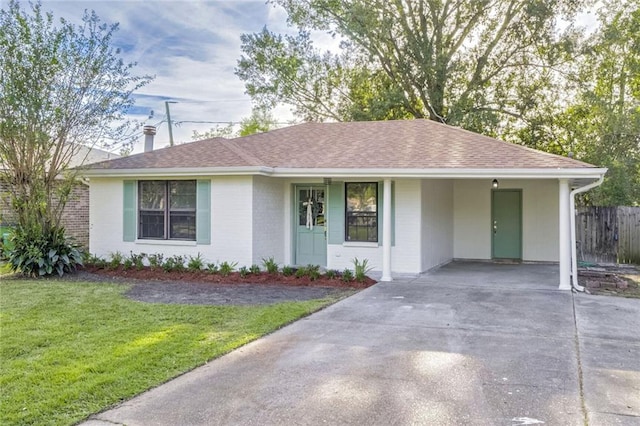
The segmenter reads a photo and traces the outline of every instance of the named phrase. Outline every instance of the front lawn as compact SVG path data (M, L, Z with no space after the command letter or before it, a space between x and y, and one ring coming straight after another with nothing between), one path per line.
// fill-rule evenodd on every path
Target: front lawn
M334 301L329 299L285 303L258 307L174 305L149 304L130 300L123 296L128 287L122 285L53 281L17 281L0 282L0 424L71 424L155 386L314 311Z

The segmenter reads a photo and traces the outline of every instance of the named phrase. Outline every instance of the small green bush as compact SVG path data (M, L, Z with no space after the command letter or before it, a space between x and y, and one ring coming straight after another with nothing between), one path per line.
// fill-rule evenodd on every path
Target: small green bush
M283 266L282 269L282 274L285 276L290 276L297 272L296 271L293 267L289 266Z
M297 278L301 278L307 275L307 271L305 267L299 267L295 272L296 279Z
M162 267L164 262L164 258L163 254L159 253L155 254L150 254L147 258L149 262L149 266L153 269L157 269Z
M175 255L166 259L162 267L167 272L181 272L185 270L185 260L184 256Z
M249 269L249 271L250 273L255 275L260 274L261 271L259 266L255 264L253 264Z
M250 270L245 266L242 266L238 271L240 276L243 278L244 278L250 274Z
M218 273L219 272L219 268L217 264L215 263L207 263L206 266L207 272L214 274Z
M342 281L347 282L353 281L354 280L354 276L352 271L351 270L347 268L342 273Z
M320 270L320 266L318 265L307 265L306 270L306 274L310 279L312 281L319 279L321 275Z
M357 257L353 259L355 280L359 282L363 282L366 278L366 274L371 271L372 268L368 266L368 260L364 258L361 262Z
M189 260L187 266L188 270L191 271L199 271L203 269L205 264L204 265L204 260L202 257L201 253L198 253L196 257L190 256L189 255Z
M107 261L104 259L96 255L90 254L88 254L85 259L84 263L87 265L91 265L96 267L99 268L106 268L107 266Z
M336 270L330 269L325 272L325 277L329 279L333 279L337 277L338 276L338 272Z
M277 274L278 272L278 265L274 258L270 257L271 258L265 259L263 257L262 262L264 267L266 271L270 274Z
M136 254L132 252L130 252L129 260L131 261L131 266L136 267L134 268L141 271L144 267L144 261L146 257L145 253Z
M108 267L111 269L116 269L122 265L124 257L123 254L118 251L117 251L110 254L111 258L108 263Z
M235 269L237 265L237 262L228 263L226 260L219 265L219 270L221 275L225 276L225 277L231 274Z

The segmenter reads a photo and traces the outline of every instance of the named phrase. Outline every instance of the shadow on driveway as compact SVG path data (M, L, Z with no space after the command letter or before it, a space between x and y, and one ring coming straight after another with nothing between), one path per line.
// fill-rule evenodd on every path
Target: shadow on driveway
M557 265L497 265L478 263L454 263L428 274L379 284L252 343L108 411L93 416L87 425L125 424L129 425L296 424L366 424L503 425L596 425L640 423L640 301L586 295L557 291Z

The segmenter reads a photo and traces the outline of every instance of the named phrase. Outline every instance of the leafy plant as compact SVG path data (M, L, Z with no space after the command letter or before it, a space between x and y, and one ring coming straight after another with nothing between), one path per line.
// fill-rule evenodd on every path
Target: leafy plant
M320 270L320 266L318 265L310 265L312 264L306 266L306 275L309 277L311 281L314 281L318 279L321 275Z
M214 274L218 273L219 272L219 268L217 264L214 262L212 263L207 263L206 266L207 272Z
M250 274L250 270L245 266L241 266L243 267L239 268L239 275L244 278L245 277Z
M325 277L329 279L332 279L338 276L338 271L331 269L330 269L325 272Z
M158 254L150 254L147 258L149 262L149 266L153 269L161 268L163 265L164 256L160 253L156 253Z
M305 267L299 267L295 272L296 279L297 278L301 278L307 275L307 271Z
M366 274L371 271L372 268L368 266L368 259L363 259L361 262L357 257L353 259L355 280L359 282L363 282L366 278Z
M257 264L253 264L249 269L249 271L250 273L255 275L260 274L261 271L259 266Z
M12 270L28 276L42 276L57 273L60 277L65 273L75 271L78 265L83 266L83 252L64 238L64 228L51 228L49 233L44 233L39 229L28 229L18 226L12 234L11 239L12 247L7 253L7 258Z
M134 264L131 258L125 258L123 262L122 266L124 270L128 270L133 268Z
M98 268L103 268L107 267L107 261L101 257L92 254L88 254L85 259L84 262L86 265L90 265L94 266Z
M124 257L123 254L118 251L111 253L111 258L109 262L108 263L108 267L111 269L117 269L123 262Z
M196 257L190 256L189 255L189 260L187 266L188 270L193 271L198 271L202 270L205 264L202 256L199 252Z
M351 270L347 268L342 273L342 281L347 282L353 281L354 280L354 276L352 271Z
M234 271L237 265L237 262L228 263L226 260L219 265L219 270L221 275L226 277Z
M131 260L132 267L133 266L138 270L142 270L144 267L144 261L146 257L146 253L142 253L136 254L130 251L130 255L129 259Z
M278 272L278 265L274 258L270 257L271 258L265 259L263 257L262 262L264 267L266 271L270 274L277 274Z
M163 269L167 272L181 272L185 270L185 258L179 255L175 255L166 259L166 260L163 264Z
M285 276L290 276L297 272L296 271L293 267L287 265L282 267L282 274Z

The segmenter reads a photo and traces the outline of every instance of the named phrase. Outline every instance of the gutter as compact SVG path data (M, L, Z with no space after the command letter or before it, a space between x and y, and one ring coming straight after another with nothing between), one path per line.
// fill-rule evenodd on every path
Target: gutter
M604 177L603 173L598 180L587 185L573 189L570 193L570 232L571 254L572 263L571 266L572 286L576 291L585 292L585 287L579 285L578 282L577 259L576 237L575 220L575 195L582 193L599 186L603 183Z

